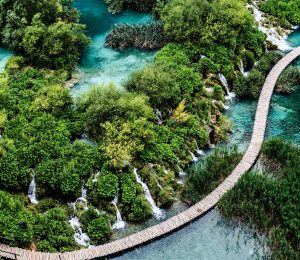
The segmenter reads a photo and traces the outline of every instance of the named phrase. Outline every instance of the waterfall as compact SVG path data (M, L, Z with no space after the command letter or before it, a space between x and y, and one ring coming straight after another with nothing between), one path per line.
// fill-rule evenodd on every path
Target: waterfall
M84 203L85 207L85 209L88 209L87 204L87 190L84 186L83 184L81 191L81 195L80 197L76 199L75 203L80 202L80 201Z
M90 245L90 239L87 234L82 231L81 224L76 216L75 216L69 220L69 222L71 226L75 232L74 237L76 243L82 246L89 247Z
M196 141L195 140L197 150L196 151L199 156L203 156L205 154L203 150L200 149Z
M240 62L239 67L241 73L242 73L244 77L247 77L249 74L249 72L246 72L244 68L243 60L241 58Z
M227 80L223 74L219 73L218 76L220 81L222 85L225 89L226 90L226 94L225 99L228 100L232 100L235 96L236 95L232 92L230 92Z
M33 169L31 174L32 176L32 180L29 186L28 192L28 196L31 202L31 203L35 204L39 204L38 203L36 196L36 188L35 177L35 173Z
M163 123L163 119L162 114L160 110L156 109L155 111L156 117L158 121L158 123L159 125Z
M279 34L273 26L269 28L263 25L266 19L262 16L265 15L259 10L258 5L258 1L256 0L257 1L253 1L253 5L247 5L247 8L251 7L253 10L254 17L258 25L259 30L266 34L267 36L267 40L271 42L272 44L277 46L280 50L284 51L292 49L291 48L291 47L287 42L286 40L290 31L288 30L282 35Z
M161 190L162 188L162 187L158 181L156 178L157 187L158 186Z
M90 245L90 239L86 233L84 233L81 227L81 224L77 216L76 215L76 203L79 202L83 202L85 206L85 209L88 209L87 204L87 189L86 189L83 184L81 191L81 196L78 198L77 198L75 202L69 203L69 205L73 210L73 214L69 222L71 226L75 232L74 234L74 238L76 243L82 246L89 247Z
M188 150L192 157L192 161L195 162L199 161L198 160L198 159L194 154L194 153L189 150Z
M100 173L99 170L98 173L97 171L95 175L94 173L94 177L92 181L93 182L95 182L93 183L97 182L97 179Z
M179 174L178 172L179 181L178 179L177 183L182 184L184 183L184 180L186 176L186 174L180 167L179 169Z
M117 206L118 202L118 191L113 201L112 202L112 203L114 206L116 210L116 222L113 224L112 229L124 229L126 225L126 222L123 221L122 218L121 214Z
M152 197L149 189L147 185L143 182L142 181L140 177L137 172L137 170L135 167L133 172L136 178L136 182L142 185L142 189L143 187L145 197L150 204L151 206L154 217L159 220L165 218L165 212L156 206L156 205Z
M241 58L239 65L240 72L244 75L245 71L244 68L243 61Z

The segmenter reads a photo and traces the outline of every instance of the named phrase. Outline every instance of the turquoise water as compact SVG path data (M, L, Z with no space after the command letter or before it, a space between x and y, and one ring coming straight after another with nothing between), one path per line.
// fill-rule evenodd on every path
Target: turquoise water
M267 249L258 240L256 234L244 227L239 227L235 222L229 221L218 214L217 210L212 210L203 217L184 228L162 239L129 252L115 259L149 259L153 260L168 259L186 259L190 260L197 259L234 259L250 259L263 258L267 253ZM91 84L96 84L113 81L119 84L133 71L152 61L154 52L145 52L132 49L121 53L104 47L105 37L115 23L147 23L153 19L150 15L140 14L133 12L128 12L118 15L112 15L108 13L103 0L76 0L76 6L81 12L81 21L87 25L87 30L93 41L91 45L85 49L78 68L81 75L80 82L71 90L74 96L87 90ZM300 88L288 96L273 95L267 130L267 136L281 136L300 144ZM254 116L257 102L250 100L235 100L226 114L235 122L234 132L230 139L230 144L236 144L242 149L246 148L251 136ZM113 240L155 224L156 220L152 219L142 225L136 225L130 224L125 230L114 233ZM182 203L178 202L167 212L168 218L187 208ZM7 50L0 48L0 72L11 55ZM289 36L290 44L297 47L300 43L300 31Z
M206 215L188 226L162 239L141 247L116 258L122 260L147 259L152 260L175 259L184 259L193 260L199 259L222 260L267 258L268 250L254 232L245 227L241 228L235 222L227 220L218 214L217 210L214 209ZM298 87L294 92L288 95L282 95L274 94L272 100L266 133L266 137L277 136L281 136L300 145L300 88ZM251 137L253 124L257 103L255 100L236 100L231 104L227 114L234 123L233 133L229 141L229 143L238 145L241 150L246 149ZM292 34L289 40L293 47L300 45L300 31ZM297 65L300 67L299 60Z
M0 48L0 73L4 70L5 66L5 65L10 57L12 56L12 53L6 49L2 48Z
M75 6L81 11L81 22L87 25L87 32L92 39L91 45L86 48L83 54L80 62L79 71L81 78L78 84L76 84L72 90L72 94L76 96L81 93L87 91L90 85L106 83L113 81L119 85L128 77L131 72L142 67L147 63L151 62L155 52L148 52L132 49L122 52L115 51L110 48L104 47L105 38L112 28L114 24L120 23L137 24L147 23L154 20L152 16L131 11L127 11L121 14L113 15L109 13L103 0L75 0Z
M261 258L267 254L267 249L260 245L258 239L254 239L252 233L243 228L238 227L231 222L221 217L216 210L213 210L197 221L178 231L162 239L153 242L145 246L136 249L121 256L114 258L120 260L167 260L171 259L174 260L181 259L194 260L205 259L210 260L214 259L219 260L227 260L254 259Z

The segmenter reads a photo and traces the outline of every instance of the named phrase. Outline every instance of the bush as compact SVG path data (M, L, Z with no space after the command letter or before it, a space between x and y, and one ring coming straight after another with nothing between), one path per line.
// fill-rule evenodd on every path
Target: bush
M242 155L237 151L237 147L233 147L229 148L219 148L217 149L207 156L203 162L192 167L188 170L184 193L184 198L196 202L214 189L229 175L241 159Z
M148 65L143 69L132 74L127 82L126 81L125 87L130 91L140 93L149 96L150 100L149 100L152 107L159 109L165 108L166 106L173 107L180 101L180 87L176 81L176 70L171 68L166 64L160 64L158 65Z
M128 216L129 220L137 222L145 221L147 219L152 216L152 211L151 207L149 203L145 198L144 195L140 195L136 197L134 202L131 207L131 212Z
M101 176L101 174L96 184L97 185L97 189L96 193L100 199L112 200L116 196L118 188L118 177L115 175L111 173L108 174Z
M202 57L198 63L199 70L202 75L206 78L210 73L216 74L218 72L219 68L220 67L216 64L210 59L206 57Z
M261 232L265 233L268 238L267 242L272 250L272 259L296 259L300 258L299 249L300 242L299 237L300 224L298 220L300 219L300 205L299 196L300 188L299 184L300 172L299 164L300 156L300 151L299 147L278 138L266 141L263 146L262 153L262 159L265 171L262 173L251 172L247 173L241 177L234 189L228 191L219 203L219 208L226 217L233 217L252 225Z
M163 47L165 43L165 40L162 23L149 23L151 24L139 25L133 25L125 24L127 25L120 24L114 25L113 29L106 38L105 45L121 51L127 48L132 47L138 48L144 50L151 50L158 49Z
M278 92L285 93L289 93L293 91L295 86L300 82L300 72L299 68L295 67L291 65L283 71L278 80L276 84L276 91Z
M183 45L171 43L170 43L165 46L165 47L158 51L156 55L155 54L154 62L158 64L163 63L169 63L179 65L183 65L187 66L192 65L189 63L191 63L186 49Z
M245 97L258 98L265 79L265 75L257 69L253 69L246 78L242 75L239 76L234 83L234 91L237 95L241 97Z
M79 51L82 46L89 43L89 39L85 36L84 31L85 26L78 24L79 17L77 12L74 8L71 1L45 1L41 3L40 1L31 1L30 6L20 0L0 3L1 14L0 17L0 29L2 44L12 50L16 53L24 57L24 61L38 67L44 67L58 69L63 69L72 70L77 63L80 52ZM12 15L15 19L9 19ZM22 22L15 22L13 21L24 21Z
M87 229L88 226L91 222L99 217L99 213L96 209L96 208L89 206L88 209L87 209L80 214L80 223L83 225L84 229Z
M122 197L122 203L127 205L131 205L132 204L136 197L136 185L137 185L134 179L133 180L134 176L130 174L123 174L121 177L121 181L122 185L121 186L122 190L122 194L121 199Z
M217 101L218 100L219 100L223 102L225 101L224 96L223 90L222 86L218 85L217 84L214 88L214 95Z
M107 3L109 11L113 13L117 13L127 9L132 9L143 12L149 12L155 7L157 3L159 3L167 1L168 0L105 0L106 4Z
M257 98L264 83L266 77L269 72L278 61L282 58L282 54L276 51L270 51L263 56L254 67L246 78L242 75L238 76L234 83L234 88L233 88L235 92L238 96L243 97Z
M68 217L67 212L62 209L58 208L54 208L47 211L46 214L41 214L37 215L35 219L34 234L34 240L38 242L41 241L40 245L41 245L43 250L50 250L50 252L56 251L67 251L75 247L74 235L74 231L71 227L68 221ZM48 240L48 243L43 242Z
M108 240L111 234L111 228L110 224L108 220L105 216L100 216L100 217L96 219L89 223L87 229L87 233L93 243L98 244L102 243Z
M158 199L160 208L161 207L168 207L172 205L174 201L175 197L175 195L174 191L171 187L167 187L162 189L161 189L158 194Z

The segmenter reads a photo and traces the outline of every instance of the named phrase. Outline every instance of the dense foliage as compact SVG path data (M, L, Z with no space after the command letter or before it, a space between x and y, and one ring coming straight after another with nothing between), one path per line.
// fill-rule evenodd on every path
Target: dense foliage
M133 47L145 50L153 50L158 49L163 47L165 43L165 40L162 23L150 23L143 25L138 25L118 24L114 26L112 30L107 37L105 43L106 45L119 50L123 50L130 47Z
M273 67L283 56L282 52L272 51L268 51L264 56L259 59L257 63L245 78L241 73L234 82L234 91L238 96L242 97L246 97L257 98L268 74ZM282 72L279 78L276 88L279 92L288 93L292 91L296 83L300 81L300 70L296 67L290 66Z
M219 185L232 171L241 159L242 155L237 151L237 147L230 148L219 148L214 151L206 157L204 161L192 167L188 170L184 193L183 195L185 199L194 203L198 201Z
M105 0L108 6L109 11L113 13L117 13L127 9L132 9L143 12L148 12L152 11L154 7L158 6L168 1L169 0Z
M89 42L88 38L84 34L84 26L78 23L79 19L78 12L74 9L72 0L32 0L28 1L18 0L0 0L0 27L1 43L5 46L17 53L25 57L26 62L38 67L44 67L58 69L65 69L70 70L77 64L80 53L80 48Z
M240 220L247 223L253 224L259 231L267 233L269 243L273 250L272 251L274 259L299 259L300 246L299 236L300 226L299 222L300 216L300 201L299 197L300 191L300 170L299 166L300 154L300 148L280 139L271 139L264 144L263 149L263 156L265 167L264 173L250 172L243 176L233 190L231 190L224 196L219 205L219 208L224 215L236 217Z
M4 191L0 191L0 239L1 241L12 245L25 247L36 246L39 250L51 252L60 251L67 251L76 248L73 236L74 232L68 222L68 215L62 208L53 208L48 210L42 214L34 212L31 212L25 208L24 198L12 195Z
M279 18L280 24L281 26L289 28L291 24L294 25L300 25L300 1L298 0L269 0L265 1L262 1L261 6L262 11L266 13L268 13L278 18Z
M146 183L156 204L161 207L172 206L176 193L183 188L177 181L178 173L191 163L195 152L227 139L231 124L223 114L226 91L219 75L224 74L230 84L234 82L236 91L241 95L257 95L264 77L279 56L275 52L264 56L256 67L255 60L263 56L265 36L255 27L251 14L246 10L244 1L150 0L107 0L110 11L115 12L130 8L147 12L153 10L161 17L162 23L137 26L117 25L107 39L107 44L121 50L128 47L137 47L149 49L163 47L156 55L153 63L132 74L124 84L125 88L119 88L112 83L93 87L74 102L64 84L78 60L81 47L89 41L84 34L84 27L78 23L78 12L74 9L72 0L28 1L0 0L0 27L1 43L17 53L7 64L4 73L0 75L0 208L0 239L11 245L51 252L72 250L78 248L74 240L74 231L68 221L70 217L80 219L82 231L89 235L93 244L102 243L110 238L112 225L116 219L116 199L124 220L137 222L144 221L153 215L151 206L133 172L135 167L142 181ZM240 158L240 154L234 149L216 151L207 157L205 163L192 168L189 172L184 193L185 198L194 202L216 187L230 172ZM29 199L16 194L26 194L34 173L39 205L29 204ZM254 68L247 79L237 77L241 60L247 70ZM289 70L279 81L284 82L287 77L296 79L296 71Z

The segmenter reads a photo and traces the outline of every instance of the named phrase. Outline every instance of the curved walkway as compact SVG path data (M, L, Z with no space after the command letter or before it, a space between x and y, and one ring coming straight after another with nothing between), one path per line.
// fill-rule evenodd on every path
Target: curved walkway
M289 53L278 62L269 73L266 79L259 98L251 141L245 154L240 162L229 176L213 191L202 200L193 206L181 213L161 223L121 239L98 246L66 253L50 253L32 252L28 250L18 248L10 247L6 245L0 244L0 256L6 257L11 259L42 260L79 259L92 259L98 257L103 257L118 253L140 245L162 236L177 229L194 220L215 206L224 194L229 190L234 187L238 180L244 173L248 171L255 162L261 149L264 138L271 98L277 80L282 71L297 57L300 55L300 46Z

